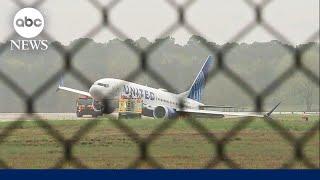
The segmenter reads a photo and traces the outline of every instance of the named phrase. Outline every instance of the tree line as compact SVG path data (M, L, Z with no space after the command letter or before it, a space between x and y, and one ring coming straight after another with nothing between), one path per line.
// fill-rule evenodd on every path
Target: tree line
M291 47L278 41L246 43L232 43L221 45L212 42L208 42L197 36L192 36L185 45L176 44L174 38L159 39L151 42L145 38L141 38L135 41L114 39L104 43L97 43L90 39L77 39L65 47L58 42L51 42L47 51L11 51L7 48L0 56L0 71L11 79L28 94L32 94L52 76L64 67L63 55L56 51L54 47L58 44L67 49L73 48L76 44L85 42L85 46L76 53L72 59L72 66L88 79L93 82L98 79L107 77L124 79L129 78L132 72L139 70L140 74L134 78L134 82L158 88L172 89L176 92L183 92L190 87L202 64L208 55L216 55L208 47L215 49L230 46L229 50L223 54L224 65L234 73L240 80L227 76L222 69L210 79L205 88L203 101L207 104L222 105L232 105L252 109L254 105L253 95L247 92L243 86L242 82L250 86L255 92L259 93L263 91L282 74L294 65L294 55L285 47ZM300 71L293 71L294 73L275 89L271 89L271 94L264 98L264 103L266 110L278 102L283 102L278 110L289 111L319 111L319 85L311 81ZM75 102L77 95L64 92L56 92L58 81L49 87L46 92L37 98L35 104L35 110L39 112L75 112ZM21 112L25 110L24 101L11 89L0 79L0 112ZM302 55L302 64L319 78L319 43L309 43L298 46L311 46ZM147 54L147 63L149 71L145 72L141 71L140 66L139 56L130 46L144 48L161 41L160 45ZM80 78L67 73L64 77L64 85L87 91L89 86ZM164 86L161 81L154 76L150 75L150 71L160 76L170 87Z

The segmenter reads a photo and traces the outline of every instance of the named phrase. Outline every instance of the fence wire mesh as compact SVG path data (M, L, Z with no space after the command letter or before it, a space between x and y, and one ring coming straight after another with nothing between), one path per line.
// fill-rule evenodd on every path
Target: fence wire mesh
M63 58L64 66L50 78L36 89L33 93L29 94L18 84L11 77L0 71L0 80L18 96L24 101L25 113L22 117L11 123L0 133L0 145L9 136L29 118L35 119L38 126L44 130L58 142L63 149L63 155L55 164L52 168L62 168L67 163L72 165L77 168L90 168L79 157L75 156L73 149L76 143L80 141L82 137L92 130L100 123L99 119L95 119L89 122L70 138L66 138L55 129L52 125L35 114L34 104L41 95L45 94L50 87L55 86L60 77L67 74L71 74L74 78L84 85L89 88L93 83L79 69L75 68L73 64L74 56L86 46L89 41L81 41L73 45L71 49L67 49L58 43L52 44L54 48ZM303 59L302 54L311 48L311 46L302 46L300 47L281 45L292 54L292 65L265 88L260 92L258 92L236 73L225 64L225 56L234 48L229 43L218 49L207 41L206 35L199 32L196 27L188 23L185 15L188 10L197 0L187 0L182 5L173 0L165 0L177 13L177 21L165 29L158 37L168 37L180 28L183 28L191 34L196 34L199 41L205 47L215 56L217 63L215 67L210 74L208 83L215 78L217 74L222 74L239 87L250 96L254 102L256 112L263 112L265 99L275 91L293 75L297 72L301 72L318 87L320 82L319 76L310 70L302 63ZM226 148L232 137L235 137L240 131L248 126L253 120L253 118L244 118L229 131L223 137L219 138L194 117L185 115L184 121L211 143L214 148L213 157L203 168L215 168L219 163L223 163L230 168L240 168L242 167L227 155ZM150 166L156 168L163 168L164 166L153 157L149 153L150 144L156 139L160 137L162 133L176 123L178 119L173 119L169 121L164 121L146 137L142 137L132 128L121 120L111 118L110 121L136 144L139 150L137 157L133 162L128 162L128 168L136 168L140 167L142 163L146 163ZM304 147L310 139L318 133L320 128L319 121L316 121L311 129L304 133L301 137L297 137L277 121L266 115L263 120L293 147L292 158L288 162L283 162L282 166L277 168L290 168L297 162L301 162L308 168L319 168L319 164L313 163L306 155L304 151ZM135 54L139 56L139 67L132 72L124 79L128 81L134 81L141 73L145 73L163 87L172 92L178 91L158 73L154 71L148 60L151 54L159 48L164 42L160 40L143 49L135 45L129 41L124 41L125 45L131 49ZM249 0L243 0L251 9L254 13L254 21L250 22L229 40L229 42L236 42L251 32L254 28L260 27L264 29L276 39L289 45L294 44L282 34L278 30L265 20L263 10L274 0L264 0L259 3ZM101 23L86 33L85 37L94 37L105 27L116 36L121 39L131 39L109 19L109 14L113 9L122 0L112 0L106 5L101 4L98 0L87 0L101 15L102 19ZM32 7L37 8L47 0L40 0L36 1L30 6L19 0L12 0L18 7ZM315 33L310 35L306 42L315 41L319 38L319 29ZM5 168L10 168L6 162L0 156L0 167ZM53 42L54 38L47 32L43 32L42 36ZM0 47L0 55L8 48L8 44L5 44ZM180 99L180 107L184 108L184 99ZM16 35L14 32L6 39L9 40Z

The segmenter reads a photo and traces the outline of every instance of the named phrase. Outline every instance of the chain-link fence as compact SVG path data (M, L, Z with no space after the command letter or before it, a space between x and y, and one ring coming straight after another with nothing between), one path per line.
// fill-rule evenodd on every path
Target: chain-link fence
M1 81L21 98L24 102L26 116L21 117L20 121L15 121L9 124L4 130L0 132L0 144L21 125L26 117L35 119L39 127L45 130L47 134L51 136L60 143L63 148L63 158L58 160L53 168L58 168L63 167L65 163L70 163L76 167L83 168L87 168L86 163L74 155L73 150L75 144L80 141L82 137L92 130L101 121L93 120L88 123L70 138L66 138L61 134L51 125L46 121L35 115L34 105L41 95L45 94L50 87L55 86L60 77L67 74L71 74L75 78L89 88L93 84L80 70L75 68L73 64L74 56L86 46L87 41L80 41L70 49L67 49L57 43L53 44L54 49L64 58L64 66L31 94L26 93L23 88L10 77L0 71L0 77ZM293 55L292 65L263 90L259 93L242 78L225 64L225 56L232 50L233 46L228 44L219 48L214 47L205 39L205 35L198 32L197 28L190 24L186 20L186 13L196 0L189 0L182 4L178 4L172 0L166 1L177 13L178 17L176 22L167 28L159 37L171 36L178 28L183 28L191 34L197 34L198 39L202 45L213 54L217 62L215 68L210 72L208 83L215 78L217 74L222 74L229 79L249 95L255 103L255 112L264 112L264 107L265 99L294 74L297 72L301 72L318 87L319 85L319 76L307 68L302 62L303 59L302 54L311 48L310 46L295 47L282 45ZM222 162L231 168L241 168L234 160L230 158L226 152L226 147L232 137L236 136L240 131L248 126L254 120L251 118L246 118L241 121L235 126L223 137L219 138L201 123L186 113L184 121L190 125L213 145L215 149L214 157L203 168L214 168L218 163ZM128 168L137 168L143 163L147 163L151 166L157 168L163 168L162 164L150 155L149 150L150 144L161 135L161 133L170 128L178 119L173 119L168 121L164 121L147 137L142 137L125 123L121 120L111 118L110 120L117 128L128 136L132 141L136 143L139 149L139 154L134 162L128 162ZM296 161L302 162L307 168L319 168L319 164L315 164L308 159L305 154L304 149L305 144L319 132L319 121L316 121L311 129L306 132L302 137L297 138L277 121L268 116L264 117L265 122L282 136L294 149L293 159L282 163L282 168L291 168ZM157 50L164 42L160 40L143 49L136 46L128 41L124 41L129 48L139 57L139 67L131 73L124 79L128 81L134 81L139 74L145 73L163 87L172 92L178 92L160 74L153 70L148 61L150 54ZM265 0L257 4L250 0L243 0L255 14L255 19L233 36L230 42L235 42L250 33L250 31L256 27L261 27L269 33L276 39L290 45L293 44L275 28L265 20L263 10L273 0ZM131 39L124 33L110 20L109 15L113 8L122 0L114 0L105 5L96 0L87 0L102 15L102 22L97 26L92 28L84 37L93 37L99 33L103 28L107 28L117 37L121 39ZM318 30L308 38L306 42L315 41L319 38L319 30ZM6 162L0 156L0 167L6 168L10 168ZM48 40L52 41L55 39L47 31L42 34ZM30 6L37 8L46 0L40 0L35 2ZM20 8L27 7L24 3L18 0L13 0ZM5 43L0 49L0 54L9 47ZM184 108L184 99L180 99L180 107ZM13 32L8 40L16 34Z

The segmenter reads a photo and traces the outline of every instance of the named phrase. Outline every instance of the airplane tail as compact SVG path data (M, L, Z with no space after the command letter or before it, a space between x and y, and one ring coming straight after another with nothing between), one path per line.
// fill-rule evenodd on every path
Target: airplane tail
M196 78L193 83L191 87L187 92L188 92L188 96L187 97L196 101L200 102L203 93L202 92L205 86L209 74L213 67L213 61L214 63L212 56L208 56L207 60L206 60Z

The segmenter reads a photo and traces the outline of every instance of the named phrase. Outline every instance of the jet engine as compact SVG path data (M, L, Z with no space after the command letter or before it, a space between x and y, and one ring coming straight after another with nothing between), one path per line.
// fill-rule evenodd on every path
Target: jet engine
M154 118L163 119L168 119L175 118L177 116L177 112L172 108L167 107L163 106L158 106L154 109L153 114Z

